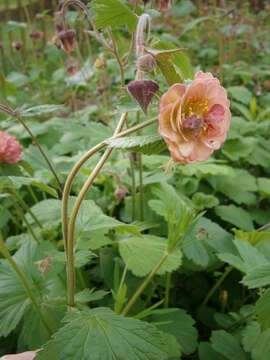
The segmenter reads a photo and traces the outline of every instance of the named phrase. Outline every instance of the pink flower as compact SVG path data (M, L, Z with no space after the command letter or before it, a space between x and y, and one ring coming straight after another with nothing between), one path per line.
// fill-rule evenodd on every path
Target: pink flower
M220 148L221 144L225 141L227 132L229 128L231 115L229 108L230 104L227 98L226 90L221 86L219 80L210 73L204 73L199 71L190 85L178 84L172 85L162 97L159 104L159 132L166 142L174 161L184 164L207 160L213 152L215 150Z
M16 163L20 161L21 159L22 147L20 143L15 139L15 137L5 132L1 131L0 132L0 162L10 163Z

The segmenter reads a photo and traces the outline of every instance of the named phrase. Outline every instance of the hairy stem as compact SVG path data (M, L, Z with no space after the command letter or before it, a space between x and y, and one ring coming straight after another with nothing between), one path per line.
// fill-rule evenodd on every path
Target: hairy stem
M109 157L113 149L114 148L107 148L104 153L100 160L90 175L88 179L83 186L77 198L73 209L71 214L68 231L67 252L67 262L68 284L68 303L70 307L74 305L75 277L74 264L74 240L75 224L78 213L83 200L87 192L91 186L101 170L103 166ZM116 136L121 130L125 123L128 113L123 113L114 133Z
M18 114L13 110L12 109L1 104L0 105L0 111L2 111L10 115L14 118L18 120L30 136L31 137L34 144L36 145L47 164L55 179L60 192L62 192L62 185L58 177L53 165L47 156L40 144L35 136L26 124L19 114Z
M121 81L121 87L123 88L125 85L124 69L122 61L120 57L118 49L112 32L110 28L107 29L110 38L112 42L113 52L114 55L116 59L119 66Z
M169 255L170 254L166 251L160 260L152 270L134 294L129 301L122 312L122 315L127 315L130 310L135 303L148 285L150 283L157 272L161 267L167 259Z
M52 335L52 331L41 311L41 310L38 304L35 299L34 295L28 283L23 274L20 270L13 258L10 254L9 251L6 246L2 236L2 233L0 231L0 248L4 256L7 260L13 269L16 273L22 283L29 298L31 300L32 304L36 311L41 321L46 329L50 335Z
M106 139L89 150L74 166L67 178L64 189L63 193L62 204L62 220L63 234L65 243L66 251L67 253L67 247L68 225L68 199L72 184L74 179L78 173L80 169L87 160L97 152L104 148L107 144L108 139ZM157 117L146 121L140 124L126 130L118 134L113 136L112 138L118 138L126 136L131 134L135 132L156 122Z

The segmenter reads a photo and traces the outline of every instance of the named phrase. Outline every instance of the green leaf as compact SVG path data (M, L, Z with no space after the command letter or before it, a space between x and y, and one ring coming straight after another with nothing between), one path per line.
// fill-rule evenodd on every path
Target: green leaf
M262 196L263 197L270 197L270 179L261 177L257 179L258 185L258 189Z
M256 304L255 311L258 317L258 320L264 329L269 328L270 326L270 289L267 289L259 299Z
M128 151L138 152L149 155L154 154L158 154L163 151L167 149L167 146L163 139L158 135L145 135L147 136L142 136L126 137L115 139L112 138L107 140L106 142L109 146L113 148L128 149Z
M211 341L213 349L224 356L226 359L231 360L246 360L248 359L241 347L236 337L223 330L217 330L219 331L214 331L212 332Z
M7 336L18 324L22 318L25 312L32 304L24 287L18 276L10 265L7 260L2 260L0 263L0 321L1 325L0 330L0 336ZM14 260L26 279L35 297L37 302L39 302L40 293L39 293L42 288L42 278L36 266L35 262L45 257L42 247L44 245L38 246L32 241L26 241L13 257ZM38 285L39 291L36 290Z
M218 205L219 205L219 199L212 195L208 195L201 192L197 192L192 196L192 200L196 209L200 210L199 211L204 209L207 208L212 208Z
M109 292L103 290L99 290L95 291L94 289L89 289L87 288L82 291L76 294L75 295L75 303L88 303L94 301L102 300L103 298L109 294Z
M256 321L253 321L249 322L244 330L243 329L242 336L242 343L245 351L250 352L251 352L256 345L256 344L258 340L258 336L260 335L260 331L261 332L259 323Z
M227 87L228 94L234 99L242 103L247 105L249 104L252 97L252 95L250 91L245 87L239 86L232 86L228 88Z
M252 231L254 227L253 224L252 219L249 213L245 210L241 208L234 205L222 205L224 206L219 206L215 208L215 211L217 215L225 221L236 226L238 228L240 228L247 231Z
M270 329L269 329L265 331L261 333L261 334L257 339L256 345L255 346L252 351L252 359L257 360L269 360L270 348Z
M257 288L266 286L270 284L270 263L265 263L253 269L243 278L243 282L247 287L252 288Z
M268 261L261 252L260 252L253 246L248 243L248 242L237 239L233 241L233 242L237 250L238 255L230 253L222 253L217 256L223 261L226 262L235 267L241 271L248 274L259 266L263 264L267 264Z
M46 114L52 114L50 113L61 111L61 112L66 110L66 107L63 105L57 105L48 104L44 105L40 105L29 108L25 110L20 111L20 115L25 118L32 117L40 116Z
M187 176L192 176L194 175L203 177L204 176L211 175L232 176L234 175L233 169L230 167L226 165L212 163L208 162L203 162L205 163L189 164L177 167L178 168L180 172Z
M197 339L198 335L197 331L194 326L195 322L193 319L185 310L177 308L170 308L172 309L160 310L154 310L150 317L150 321L157 324L156 326L161 330L167 333L173 334L179 343L181 350L185 355L189 355L195 351L197 347Z
M212 347L210 343L206 342L201 342L199 346L199 359L202 360L224 360L227 359L220 354L215 351Z
M128 268L130 270L137 276L143 277L150 273L155 266L161 259L165 252L167 248L167 239L151 235L145 235L142 237L128 237L124 239L119 241L119 248L120 254ZM161 267L157 273L161 276L167 272L171 272L177 269L181 264L181 259L182 255L180 249L177 249L171 253L164 264Z
M43 200L31 207L32 212L34 213L41 223L47 226L57 225L60 224L61 220L61 202L60 200L52 199L45 199L47 200ZM26 217L30 224L31 224L35 221L27 213Z
M119 27L123 25L127 25L129 31L134 31L136 27L137 23L137 16L123 3L118 0L94 0L93 10L95 14L94 18L97 28L100 29L106 28L108 26L113 27L111 28Z
M124 317L117 315L107 308L98 308L89 311L72 313L66 318L67 324L57 332L53 339L47 343L37 355L36 360L88 360L90 355L91 360L102 360L106 359L119 360L168 360L169 347L166 336L152 325L142 321Z

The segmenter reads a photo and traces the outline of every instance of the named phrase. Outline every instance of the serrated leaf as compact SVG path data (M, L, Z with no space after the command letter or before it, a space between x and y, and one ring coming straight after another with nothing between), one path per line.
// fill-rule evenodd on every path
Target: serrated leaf
M220 354L215 351L212 347L210 343L206 342L201 342L199 346L199 359L202 360L225 360L226 358Z
M231 95L232 98L244 104L248 105L252 97L252 95L250 91L245 87L241 86L232 86L227 88L228 94Z
M242 282L248 287L252 289L253 288L257 288L266 286L270 284L270 263L266 263L251 269L252 270L248 272L248 274L244 277Z
M167 146L163 139L158 135L147 135L143 136L126 137L115 139L111 138L106 141L109 146L115 148L128 149L128 151L137 152L149 155L152 154L158 154L163 151L167 149Z
M258 340L258 336L259 336L261 331L260 328L260 324L256 321L253 321L249 322L244 330L243 329L242 336L242 343L245 351L250 352L251 352L256 345L256 344Z
M215 211L217 215L225 221L236 226L238 228L240 228L247 231L252 231L254 227L253 224L252 219L249 213L245 210L241 208L234 205L223 205L215 208Z
M247 360L247 356L246 355L242 349L236 337L223 330L217 330L219 331L214 331L212 332L211 341L213 349L224 356L226 359L231 360Z
M10 265L7 260L2 260L0 263L0 320L1 324L0 331L0 336L7 336L18 324L22 318L25 312L32 304L24 287L18 276ZM42 259L42 248L32 241L26 241L13 257L13 258L22 273L25 277L31 289L36 297L36 301L38 301L40 295L37 290L37 284L40 292L41 288L42 278L35 264L36 261Z
M257 179L258 185L258 189L262 196L265 197L269 197L270 195L270 179L261 177Z
M258 317L258 320L263 328L265 329L270 327L270 289L267 289L259 299L256 304L255 311Z
M125 239L119 241L119 248L120 254L124 261L128 269L132 271L134 275L142 277L150 273L155 266L161 259L165 252L167 248L167 239L151 235L145 235L142 237L128 237ZM161 276L167 272L171 272L177 269L181 265L181 261L182 255L180 249L177 249L171 253L165 263L161 267L157 273Z
M196 350L197 346L197 341L198 333L194 326L195 322L193 319L185 310L177 308L170 308L172 309L160 310L154 310L150 317L150 322L157 323L157 327L164 332L169 333L175 336L180 345L182 354L188 355L192 353Z
M208 208L212 208L218 205L219 205L219 199L212 195L208 195L201 192L196 192L192 197L193 205L194 203L195 208L199 210L199 211Z
M29 117L40 116L46 114L50 114L54 112L61 111L65 111L66 109L67 108L63 105L55 105L49 104L47 105L42 105L36 106L23 110L20 111L20 115L23 117L27 118Z
M108 291L100 290L95 291L94 289L89 289L87 288L76 294L75 295L75 303L86 303L94 301L102 300L103 298L109 294L109 292Z
M269 359L270 349L270 329L269 329L259 334L261 335L257 338L257 342L255 346L252 351L252 359L255 360L267 360Z
M72 313L67 318L68 323L56 333L55 337L45 345L41 351L37 355L36 360L88 360L90 355L91 360L102 360L106 359L123 360L167 360L169 351L166 337L151 324L130 318L125 318L114 313L109 308L99 308L88 311Z
M119 0L94 0L93 10L95 14L94 18L97 28L100 29L107 28L105 27L109 26L113 28L118 27L125 25L128 27L129 31L133 31L136 27L138 21L137 16L130 10L131 9Z

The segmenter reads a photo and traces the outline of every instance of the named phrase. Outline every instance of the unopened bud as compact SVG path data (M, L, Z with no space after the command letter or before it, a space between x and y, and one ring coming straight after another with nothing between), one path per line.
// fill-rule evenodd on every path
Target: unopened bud
M42 32L34 31L36 32L31 32L30 34L30 38L36 41L40 40L44 37L44 33Z
M21 41L16 41L12 43L12 45L13 49L17 51L21 50L21 49L23 45Z
M115 193L114 193L117 200L120 201L125 197L128 192L128 190L125 186L121 185L116 189Z
M137 101L144 112L146 115L147 113L147 109L153 98L159 89L159 87L158 83L152 80L132 80L128 85L128 90L132 97Z
M97 88L98 93L101 95L104 93L105 89L103 86L101 86Z
M150 54L145 54L147 55L140 56L138 59L136 64L138 69L145 72L152 72L156 65L156 61L154 57Z
M61 46L61 47L64 51L69 53L75 50L76 46L76 31L72 29L68 29L70 30L65 30L58 33L58 38L60 42Z

